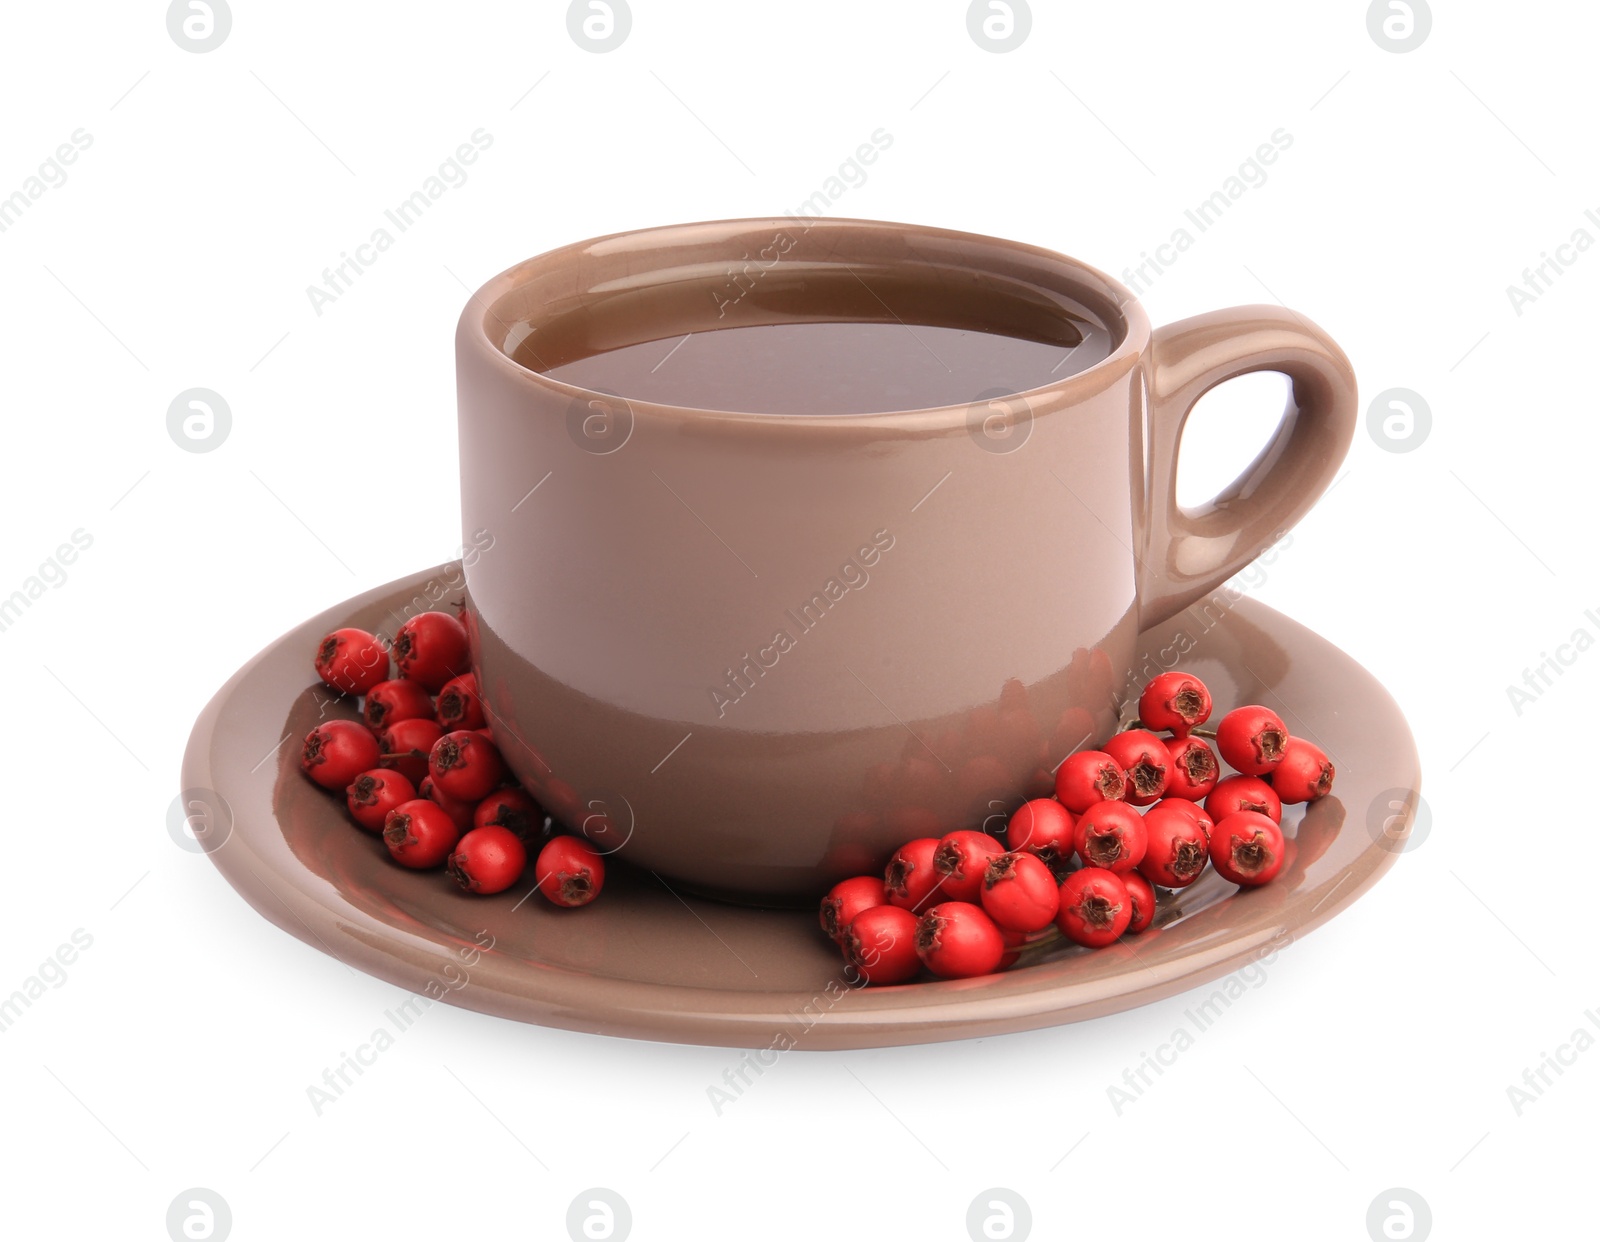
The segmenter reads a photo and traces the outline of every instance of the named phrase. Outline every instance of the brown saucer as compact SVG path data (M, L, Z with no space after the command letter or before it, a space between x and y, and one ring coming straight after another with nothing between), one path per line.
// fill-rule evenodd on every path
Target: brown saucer
M557 911L523 886L491 899L462 894L440 873L412 873L391 864L379 840L351 825L339 800L301 778L297 742L323 714L355 716L352 707L310 687L310 654L322 633L341 624L380 629L428 583L460 570L441 566L348 600L290 631L238 670L196 721L182 770L197 835L229 882L266 918L303 941L403 988L472 1009L532 1023L611 1035L734 1047L836 1049L932 1042L1030 1029L1113 1013L1190 989L1283 947L1346 908L1386 870L1408 835L1418 799L1419 763L1407 723L1385 690L1353 660L1305 628L1248 598L1226 605L1221 594L1140 637L1145 676L1176 660L1205 679L1220 705L1260 701L1278 710L1293 731L1323 745L1338 766L1336 793L1311 807L1286 809L1284 826L1293 839L1284 871L1272 885L1244 893L1211 872L1188 890L1164 898L1156 927L1102 951L1055 947L1038 963L981 979L851 989L810 911L746 909L671 891L651 876L614 863L602 899L579 911Z

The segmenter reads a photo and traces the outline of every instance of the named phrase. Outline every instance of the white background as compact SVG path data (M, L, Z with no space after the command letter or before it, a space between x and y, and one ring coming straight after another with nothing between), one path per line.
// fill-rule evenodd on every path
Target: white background
M160 3L8 5L0 38L0 197L18 188L80 126L93 144L0 238L5 463L0 596L15 590L78 528L93 545L0 639L9 768L0 996L11 992L80 927L94 944L1 1038L8 1236L161 1239L173 1196L198 1185L227 1199L235 1237L564 1238L566 1205L584 1187L610 1186L631 1204L635 1238L966 1237L967 1204L992 1185L1026 1197L1039 1235L1365 1239L1368 1204L1392 1186L1426 1199L1437 1237L1544 1236L1562 1214L1587 1220L1600 1051L1586 1051L1519 1117L1506 1091L1600 1007L1588 908L1598 654L1586 654L1519 716L1505 692L1599 608L1592 515L1597 252L1580 253L1555 288L1517 314L1505 289L1581 227L1600 239L1591 60L1600 14L1590 5L1438 4L1427 40L1401 55L1369 37L1365 3L1042 4L1021 47L996 55L969 38L963 2L635 3L631 35L606 55L577 47L560 3L236 4L231 35L205 55L175 46ZM520 258L598 233L681 220L784 212L805 200L879 126L894 144L833 212L976 230L1064 250L1121 275L1281 127L1293 146L1144 296L1157 323L1222 305L1281 300L1324 326L1351 354L1367 400L1396 386L1424 396L1432 434L1405 454L1360 431L1343 475L1253 593L1347 649L1391 687L1417 732L1433 829L1367 897L1277 961L1269 977L1120 1118L1105 1089L1173 1030L1193 995L1077 1026L969 1043L784 1059L719 1118L705 1096L739 1054L550 1032L439 1006L319 1119L305 1092L402 997L270 927L165 829L189 725L212 691L248 656L313 611L452 554L458 540L452 329L468 289ZM469 176L319 317L305 291L480 126L494 139ZM1194 463L1212 479L1252 455L1274 415L1259 390L1197 432ZM168 402L195 385L227 398L233 430L214 452L181 452L165 429Z

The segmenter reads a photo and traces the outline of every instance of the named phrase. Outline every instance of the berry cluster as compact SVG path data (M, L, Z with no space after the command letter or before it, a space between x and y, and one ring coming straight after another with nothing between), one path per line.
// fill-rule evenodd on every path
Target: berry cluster
M859 875L835 885L821 901L820 925L869 984L908 982L924 969L940 978L986 975L1014 964L1028 947L1061 937L1082 946L1101 947L1149 927L1156 914L1157 887L1175 891L1196 882L1208 863L1227 881L1246 887L1268 884L1282 868L1285 846L1280 825L1284 803L1310 802L1329 793L1335 773L1326 753L1309 741L1292 736L1277 713L1255 704L1225 714L1214 732L1215 752L1198 730L1212 715L1212 696L1198 677L1175 671L1154 677L1139 698L1139 721L1096 750L1074 753L1057 768L1054 797L1028 800L1007 820L1002 839L969 829L907 842L891 856L883 876ZM1238 774L1224 777L1217 753Z
M350 818L362 829L381 836L393 861L412 869L444 868L463 889L478 894L500 893L518 882L525 870L530 846L539 847L533 870L539 891L558 907L578 907L594 899L604 885L603 857L581 838L559 834L555 822L528 793L512 781L491 734L470 662L468 635L459 618L446 612L423 612L401 624L390 647L365 630L343 627L325 636L316 650L315 669L326 685L342 694L361 697L362 721L327 720L307 734L301 754L301 771L322 788L344 793Z

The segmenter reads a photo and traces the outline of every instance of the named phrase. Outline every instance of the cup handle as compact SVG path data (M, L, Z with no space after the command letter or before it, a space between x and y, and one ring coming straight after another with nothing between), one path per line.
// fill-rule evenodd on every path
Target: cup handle
M1230 578L1280 537L1309 509L1330 483L1351 442L1357 422L1357 392L1354 372L1342 351L1325 333L1294 312L1278 306L1254 305L1211 312L1166 325L1153 333L1150 366L1147 514L1140 578L1141 621L1145 627L1168 619ZM1236 480L1210 501L1196 509L1181 509L1176 502L1176 476L1182 430L1196 402L1210 389L1230 379L1257 371L1281 371L1292 383L1282 422L1268 444Z

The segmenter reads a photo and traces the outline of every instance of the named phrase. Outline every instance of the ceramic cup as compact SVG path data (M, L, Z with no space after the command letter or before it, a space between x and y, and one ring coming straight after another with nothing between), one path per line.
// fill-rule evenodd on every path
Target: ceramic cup
M1041 248L959 232L881 222L776 218L693 224L614 235L555 250L503 272L472 297L457 328L459 418L469 629L492 728L518 778L560 818L670 885L760 903L811 900L838 878L879 868L899 843L961 827L997 826L1024 797L1049 793L1053 768L1072 750L1105 740L1136 662L1136 634L1208 595L1281 536L1327 487L1350 443L1357 413L1354 374L1338 346L1300 315L1272 305L1216 311L1154 330L1129 290L1087 265ZM548 361L731 326L818 320L949 323L1003 332L1043 314L1086 318L1109 337L1105 359L1020 394L975 393L958 404L889 413L777 414L673 407L570 386L514 359ZM1174 485L1184 422L1201 394L1230 378L1265 369L1288 376L1292 394L1278 431L1233 485L1200 509L1179 508Z

